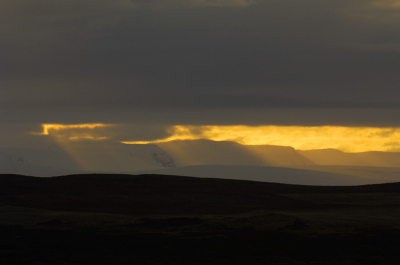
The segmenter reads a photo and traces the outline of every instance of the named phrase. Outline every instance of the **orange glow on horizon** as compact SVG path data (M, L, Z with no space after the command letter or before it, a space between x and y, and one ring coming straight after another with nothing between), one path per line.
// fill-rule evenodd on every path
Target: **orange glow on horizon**
M190 126L178 125L169 128L170 137L149 141L126 141L121 143L128 144L154 144L178 140L191 140L206 139L216 141L233 141L245 145L271 145L290 146L299 150L322 149L332 148L348 152L383 151L400 151L400 128L351 127L333 126L316 126L312 127L298 126L246 126L242 125L234 126Z

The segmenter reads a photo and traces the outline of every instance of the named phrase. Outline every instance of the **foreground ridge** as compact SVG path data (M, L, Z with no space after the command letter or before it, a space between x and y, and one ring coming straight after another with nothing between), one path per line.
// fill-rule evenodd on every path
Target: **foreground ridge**
M0 264L75 264L301 264L399 264L400 238L400 183L358 186L307 186L223 179L212 179L159 175L124 175L89 174L64 176L49 178L40 178L16 175L0 175Z

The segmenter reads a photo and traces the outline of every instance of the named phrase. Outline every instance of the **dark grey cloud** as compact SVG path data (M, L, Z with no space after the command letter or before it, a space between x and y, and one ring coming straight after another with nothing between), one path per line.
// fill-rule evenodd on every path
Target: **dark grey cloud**
M304 0L266 0L262 1L230 0L181 0L148 1L108 0L78 0L74 1L56 0L26 0L0 1L0 108L8 115L1 120L28 120L38 122L94 122L103 121L164 123L210 123L254 124L273 123L322 124L394 124L399 123L395 114L400 108L400 19L400 9L393 5L394 1ZM320 117L319 113L331 113Z

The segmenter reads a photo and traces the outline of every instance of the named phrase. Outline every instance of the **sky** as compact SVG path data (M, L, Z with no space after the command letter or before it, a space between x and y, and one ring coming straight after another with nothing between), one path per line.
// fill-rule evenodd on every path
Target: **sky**
M203 131L206 126L229 126L260 134L259 128L278 126L285 137L285 128L304 128L321 133L325 127L348 128L351 135L357 130L370 138L371 128L380 128L379 135L391 135L380 146L389 146L387 150L400 150L400 145L396 138L400 120L400 0L394 0L34 0L0 0L0 147L20 146L39 146L50 139L44 132L44 124L75 125L68 129L68 139L111 139L122 142L151 141L170 138L179 126ZM79 128L79 124L102 124L107 126Z

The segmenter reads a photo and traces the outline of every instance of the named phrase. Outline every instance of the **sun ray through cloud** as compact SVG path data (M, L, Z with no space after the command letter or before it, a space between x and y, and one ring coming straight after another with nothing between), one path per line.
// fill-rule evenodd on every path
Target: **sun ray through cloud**
M40 136L44 136L51 137L56 143L59 146L68 153L71 158L80 165L83 169L88 170L90 168L85 159L78 150L86 147L81 141L101 141L109 139L111 137L103 135L100 129L113 126L112 124L94 123L87 123L85 124L42 124L43 132L32 132L31 134Z

